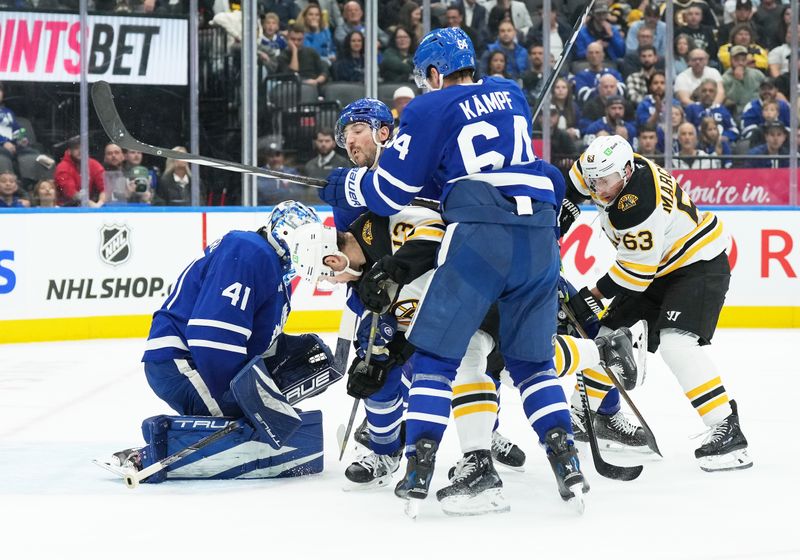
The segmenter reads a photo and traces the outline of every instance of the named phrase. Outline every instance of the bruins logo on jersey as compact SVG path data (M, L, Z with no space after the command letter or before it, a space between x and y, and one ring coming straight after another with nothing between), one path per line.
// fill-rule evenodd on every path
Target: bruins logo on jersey
M636 205L638 201L638 197L633 194L626 194L621 197L618 203L617 207L620 211L624 211L628 210Z
M374 238L372 231L372 220L366 220L362 228L362 239L366 244L371 246Z
M418 306L418 299L398 300L392 307L392 311L399 325L409 326L413 318Z

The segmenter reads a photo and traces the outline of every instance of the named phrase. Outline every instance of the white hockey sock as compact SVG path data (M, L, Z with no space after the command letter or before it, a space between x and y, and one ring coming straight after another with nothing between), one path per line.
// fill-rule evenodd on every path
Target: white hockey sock
M498 412L498 397L494 381L486 372L487 362L486 358L495 345L492 338L483 331L478 331L472 338L465 355L460 364L453 386L452 408L462 453L490 448L491 438Z
M604 371L597 369L587 368L583 370L584 381L591 410L596 411L607 394L613 387L613 383ZM580 394L577 384L570 400L572 406L582 411L582 406Z
M593 340L577 338L572 336L562 335L557 335L555 349L555 366L557 374L560 377L574 374L577 370L581 370L591 367L596 366L600 360L599 350Z
M706 351L699 344L698 337L691 333L676 329L663 329L660 333L660 351L665 362L677 379L691 403L706 425L711 426L722 421L732 412L729 402L729 397L722 383L718 370Z

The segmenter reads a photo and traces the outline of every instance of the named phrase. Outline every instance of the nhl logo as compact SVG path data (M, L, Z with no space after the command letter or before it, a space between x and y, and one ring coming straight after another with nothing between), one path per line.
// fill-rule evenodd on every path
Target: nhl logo
M130 240L130 231L128 227L124 225L104 225L101 230L100 251L100 257L102 261L110 265L115 266L125 263L129 258L131 253Z

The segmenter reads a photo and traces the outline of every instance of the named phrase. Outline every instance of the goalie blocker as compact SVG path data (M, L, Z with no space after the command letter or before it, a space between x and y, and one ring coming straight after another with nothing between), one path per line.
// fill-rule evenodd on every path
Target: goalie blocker
M247 421L229 434L146 479L148 483L162 482L167 479L192 479L269 478L298 476L321 472L323 467L322 415L320 411L302 412L291 405L322 392L343 377L342 373L332 367L333 358L329 349L315 334L297 336L281 335L276 343L264 357L256 357L243 367L230 384L231 393ZM236 419L232 417L176 416L159 415L143 420L142 432L147 445L140 450L141 467L145 468L199 441L208 435L223 429Z

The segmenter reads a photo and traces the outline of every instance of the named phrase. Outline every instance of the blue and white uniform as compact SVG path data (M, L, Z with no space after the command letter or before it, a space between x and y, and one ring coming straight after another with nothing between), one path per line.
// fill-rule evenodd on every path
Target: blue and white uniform
M262 235L256 232L232 231L207 248L202 257L194 261L182 272L162 307L155 312L143 359L147 379L156 394L182 415L241 416L241 412L230 391L230 381L252 358L264 354L281 333L290 309L290 286L284 283L284 273L281 262L275 250Z

